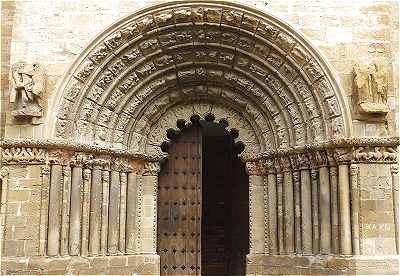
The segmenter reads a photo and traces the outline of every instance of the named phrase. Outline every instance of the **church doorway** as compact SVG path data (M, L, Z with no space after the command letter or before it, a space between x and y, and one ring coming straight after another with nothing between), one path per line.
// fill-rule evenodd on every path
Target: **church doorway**
M171 129L167 133L172 142L167 146L163 144L163 150L168 152L169 158L163 165L159 176L158 197L158 253L160 257L161 275L245 275L246 256L249 252L249 209L248 180L243 163L239 160L238 155L245 147L241 142L234 142L238 135L236 130L226 131L226 122L215 123L211 120L207 121L192 120L192 124L188 127L178 123L181 127L179 134Z

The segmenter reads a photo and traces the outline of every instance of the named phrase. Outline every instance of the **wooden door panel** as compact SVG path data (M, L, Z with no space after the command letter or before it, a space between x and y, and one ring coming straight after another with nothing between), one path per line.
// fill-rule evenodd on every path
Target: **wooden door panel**
M200 250L201 238L201 130L198 128L193 128L179 136L171 145L168 151L169 155L169 160L164 164L160 173L158 192L158 251L160 255L161 271L161 275L200 275L201 254Z

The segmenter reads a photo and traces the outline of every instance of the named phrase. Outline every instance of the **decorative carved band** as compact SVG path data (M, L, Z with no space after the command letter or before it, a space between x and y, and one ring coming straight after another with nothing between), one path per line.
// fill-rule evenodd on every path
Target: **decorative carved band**
M287 170L290 168L296 170L311 167L318 167L336 163L396 163L398 153L397 148L399 144L399 137L388 137L386 138L354 138L338 139L300 147L289 148L285 150L279 150L256 153L258 152L242 154L241 159L247 162L259 160L264 160L263 163L259 163L249 164L249 170L257 174L255 164L261 169L263 174L276 168L280 170ZM74 166L90 165L99 156L105 156L110 159L109 164L120 171L137 171L136 165L131 162L135 160L141 161L159 162L165 159L168 155L150 156L136 152L110 149L78 143L74 143L65 141L41 140L25 140L5 139L0 144L3 149L2 154L2 159L5 164L43 164L47 163L62 164L70 164ZM273 164L271 160L276 160Z

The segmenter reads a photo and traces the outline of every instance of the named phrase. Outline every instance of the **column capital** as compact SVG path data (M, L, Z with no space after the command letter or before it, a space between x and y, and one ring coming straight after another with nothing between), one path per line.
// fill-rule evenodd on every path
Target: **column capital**
M398 174L399 168L397 164L392 164L390 168L391 174Z
M292 168L296 170L301 170L308 169L310 165L310 161L308 156L304 153L298 153L296 154L290 156L290 157Z
M143 168L142 175L147 176L157 176L160 171L160 163L158 162L145 162Z
M351 164L350 167L350 174L351 176L355 176L358 175L359 170L359 166L356 164Z
M254 161L250 161L246 162L246 171L249 176L259 176L266 175L267 173L267 166L272 166L272 161L261 160L258 160Z

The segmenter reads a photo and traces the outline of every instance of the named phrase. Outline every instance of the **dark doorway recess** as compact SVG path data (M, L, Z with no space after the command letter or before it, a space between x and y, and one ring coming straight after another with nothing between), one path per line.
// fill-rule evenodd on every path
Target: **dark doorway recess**
M229 133L226 129L226 122L215 123L211 121L203 121L193 120L189 127L178 121L179 131L168 130L168 136L173 142L162 145L163 150L169 152L169 158L163 165L160 173L158 189L158 251L160 255L161 275L205 275L209 276L232 275L245 275L246 259L249 249L249 210L248 177L245 172L244 165L237 156L244 148L243 144L234 140L238 137L238 132L232 129Z
M203 200L202 213L202 254L201 258L202 262L202 275L206 276L229 275L245 275L246 254L248 253L249 234L248 185L248 177L245 171L243 163L238 159L237 152L240 148L240 144L235 146L233 138L226 130L218 125L208 122L203 124L202 151L203 155L202 164L202 196Z

